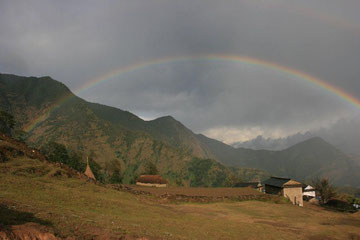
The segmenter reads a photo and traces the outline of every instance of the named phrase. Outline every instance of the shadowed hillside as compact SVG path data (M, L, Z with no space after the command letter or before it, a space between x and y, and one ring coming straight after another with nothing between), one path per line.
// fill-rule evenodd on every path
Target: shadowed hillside
M76 96L63 84L48 77L39 78L0 74L0 108L13 114L18 124L15 128L29 130L25 141L37 147L41 147L49 142L56 142L64 144L71 150L90 157L100 164L105 175L115 171L114 166L120 171L125 183L134 182L138 175L143 173L147 162L155 164L162 175L169 179L170 183L183 184L189 184L191 164L200 159L208 159L211 163L209 169L207 164L200 164L205 172L216 170L217 175L210 180L198 181L212 186L214 182L218 182L219 175L239 174L245 172L221 167L213 159L227 166L260 169L276 175L287 176L300 180L311 179L320 175L329 176L337 185L356 185L360 179L359 168L350 157L319 138L313 138L281 151L254 150L241 148L236 149L223 143L200 134L196 135L181 123L170 116L163 117L150 121L145 121L130 112L94 103L90 103ZM252 176L257 179L268 174L259 173ZM243 180L255 180L249 179L242 174Z

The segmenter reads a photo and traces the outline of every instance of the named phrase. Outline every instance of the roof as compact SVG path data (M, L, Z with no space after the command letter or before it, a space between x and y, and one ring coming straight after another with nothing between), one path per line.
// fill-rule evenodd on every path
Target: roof
M142 175L138 178L137 182L145 183L162 184L167 184L167 180L163 178L159 175Z
M271 177L271 178L265 181L264 180L264 185L268 185L276 187L282 188L285 183L291 180L290 178L275 177Z
M284 184L283 183L283 187L302 187L302 183L296 181L291 179L292 180L290 180Z
M87 164L86 169L84 173L86 176L92 179L96 180L96 179L88 163Z
M248 183L242 182L244 183L238 183L234 186L237 187L249 187L256 188L260 187L261 185L261 183L257 182L246 182ZM260 186L259 185L260 183Z
M315 191L315 188L311 187L313 186L308 185L302 190L305 192L311 192Z

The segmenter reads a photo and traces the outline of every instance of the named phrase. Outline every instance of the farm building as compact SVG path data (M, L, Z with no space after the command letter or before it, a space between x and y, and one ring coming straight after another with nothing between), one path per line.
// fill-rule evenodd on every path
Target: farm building
M316 196L315 188L311 187L313 186L308 185L304 185L303 188L303 197L308 199L315 198Z
M136 183L136 185L144 186L157 187L167 187L167 180L163 178L159 175L141 175L138 179Z
M265 189L265 193L272 194L276 194L281 195L289 199L294 205L303 206L303 198L302 183L296 181L289 178L273 177L272 177L264 182Z
M261 182L241 182L243 183L238 183L233 187L249 187L257 190L261 192L262 192L263 188L263 184L262 186Z

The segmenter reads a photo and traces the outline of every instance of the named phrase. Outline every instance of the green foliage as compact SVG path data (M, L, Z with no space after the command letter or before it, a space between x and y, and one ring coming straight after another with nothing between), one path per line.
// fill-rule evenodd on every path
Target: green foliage
M123 173L123 177L122 182L126 184L135 184L137 179L138 179L139 175L138 176L137 171L139 167L139 163L136 164L128 165L124 172Z
M0 110L0 132L7 134L7 135L11 135L11 131L14 127L15 125L15 121L13 115L12 115L7 112Z
M105 182L106 176L106 175L102 170L101 166L94 160L92 159L94 158L89 157L89 165L97 181L104 182Z
M207 159L193 158L187 165L187 178L190 182L190 187L215 187L224 186L229 172L224 166L211 159Z
M49 143L45 145L41 148L42 152L46 155L49 161L53 162L57 162L67 164L69 160L69 156L66 147L62 144L61 144L54 142L49 142Z
M232 173L230 173L227 177L225 182L225 186L228 187L234 187L238 184L242 182L242 181L241 177L236 175Z
M241 168L231 167L230 169L234 174L234 175L239 177L243 182L249 182L260 181L268 179L271 175L265 171L253 168Z
M122 183L122 177L119 170L117 168L113 173L110 179L110 183L114 184L118 183Z
M82 156L79 154L74 152L69 154L69 159L67 163L65 163L74 169L80 172L84 172L86 167L86 165L84 161L82 160Z
M149 161L147 161L145 165L145 169L143 173L141 174L148 175L155 175L159 174L159 172L156 166L153 162Z
M332 185L331 184L328 178L320 178L322 179L316 178L318 179L313 180L313 185L320 197L320 202L321 204L325 204L332 198L336 197L337 194L336 193L334 186Z
M49 161L54 162L63 163L80 172L84 172L86 164L82 161L82 157L78 154L74 152L74 153L69 154L65 146L65 145L57 143L52 141L42 147L41 150L46 156Z

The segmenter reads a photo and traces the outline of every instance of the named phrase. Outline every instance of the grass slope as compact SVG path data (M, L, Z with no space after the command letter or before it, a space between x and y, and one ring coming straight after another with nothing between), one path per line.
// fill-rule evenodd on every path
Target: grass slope
M65 174L53 174L54 172L63 171L60 167L28 157L24 155L10 158L0 164L0 212L8 213L0 216L0 224L13 224L15 218L20 222L32 221L52 227L57 235L61 237L67 237L71 236L77 239L118 239L121 235L129 238L144 237L151 239L360 239L360 214L349 214L326 211L316 206L306 206L302 208L287 204L276 204L269 202L250 201L236 202L222 202L207 204L174 204L167 202L163 203L153 196L139 196L121 192L74 177L69 177ZM20 217L25 217L24 221L20 221ZM3 211L5 207L12 210Z

